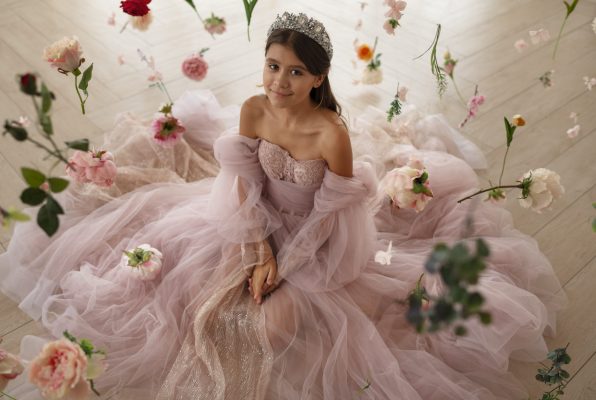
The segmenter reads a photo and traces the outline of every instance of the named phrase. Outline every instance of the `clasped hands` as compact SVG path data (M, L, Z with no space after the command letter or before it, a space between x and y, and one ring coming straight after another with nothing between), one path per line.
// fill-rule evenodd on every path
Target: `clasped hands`
M264 298L273 292L278 287L278 283L276 283L277 273L277 265L276 260L272 253L269 245L265 240L265 251L268 252L266 257L262 257L265 261L256 265L253 269L251 274L248 278L248 288L249 292L257 304L262 304Z

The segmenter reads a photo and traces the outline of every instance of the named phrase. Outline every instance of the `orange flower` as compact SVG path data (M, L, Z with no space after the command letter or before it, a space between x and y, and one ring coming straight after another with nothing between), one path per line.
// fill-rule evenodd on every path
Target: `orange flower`
M521 115L517 114L512 117L512 121L514 126L521 127L525 125L526 123L526 122Z
M372 59L373 57L373 52L371 48L366 44L361 44L356 48L358 58L363 61L368 61Z

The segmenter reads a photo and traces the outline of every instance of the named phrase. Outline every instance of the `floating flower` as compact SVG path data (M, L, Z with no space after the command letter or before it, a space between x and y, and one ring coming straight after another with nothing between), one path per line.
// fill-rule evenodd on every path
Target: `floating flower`
M383 77L382 70L378 69L373 69L365 68L363 71L362 77L360 82L363 84L378 84L382 82Z
M374 53L372 49L366 44L360 44L356 49L358 59L359 59L366 62L370 61L373 57Z
M406 101L406 97L408 92L408 88L404 86L400 86L402 87L399 87L397 94L398 99L403 102L405 102Z
M596 77L589 78L588 76L584 76L583 78L584 84L585 84L588 91L591 91L594 86L596 86Z
M162 265L162 253L148 244L140 244L142 245L124 252L121 263L122 268L126 269L132 276L140 280L154 280L160 273Z
M149 27L153 20L153 16L151 12L148 12L148 13L142 16L131 16L130 19L132 27L140 31L146 31Z
M468 102L467 107L468 105L467 115L465 119L459 124L459 127L462 128L472 119L477 115L480 106L484 104L485 100L485 96L478 94L476 88L476 94L471 97Z
M169 114L165 114L154 119L151 125L154 140L159 144L166 147L172 147L181 140L182 136L186 129L182 125L176 118Z
M36 95L38 91L37 88L37 78L35 74L30 73L26 73L22 75L18 75L19 81L19 86L21 91L26 94L31 95Z
M208 71L208 64L204 59L203 55L209 48L204 48L198 53L193 54L186 58L183 62L181 66L182 71L184 75L190 79L194 80L199 81L203 80L206 76Z
M112 185L117 173L117 168L113 160L113 156L110 152L104 151L89 151L85 152L76 150L73 154L66 169L67 174L76 181L80 183L92 183L104 187L108 187Z
M22 127L26 128L31 126L31 122L28 117L24 116L20 116L17 122Z
M61 39L46 47L43 52L43 58L59 71L65 74L72 72L78 69L83 61L82 54L82 48L76 36L71 37L73 38L64 37Z
M542 168L528 171L521 179L522 191L522 198L519 199L520 205L525 208L530 208L534 211L541 213L543 209L550 207L554 200L558 199L564 192L564 188L560 183L560 176L556 173L550 170Z
M387 174L382 180L380 185L385 194L388 195L393 205L399 208L413 208L418 212L422 211L433 196L432 192L429 185L428 173L420 160L411 159L407 165L391 170Z
M160 71L154 70L153 70L147 78L148 81L153 82L158 82L163 80L163 76Z
M452 79L453 79L453 77L454 69L458 62L458 60L453 59L449 51L448 51L444 53L444 64L442 68L445 73Z
M567 130L567 136L572 139L577 137L579 135L580 131L581 128L579 124L576 124L575 126Z
M541 28L535 31L529 31L529 34L531 41L534 45L538 44L542 41L543 42L550 40L550 34L548 30Z
M91 392L91 388L86 376L88 363L86 354L79 345L67 339L61 339L46 344L39 355L30 363L29 379L32 383L39 387L44 398L49 399L62 399L66 398L74 400L78 400L87 399Z
M517 114L512 117L512 125L519 127L525 126L526 122L523 117L519 114Z
M211 34L223 34L226 30L226 23L225 19L217 16L212 13L210 17L205 19L204 24L205 29Z
M399 26L399 22L397 20L393 19L389 19L384 22L383 27L388 34L393 35L395 34L395 29Z
M530 46L528 44L524 39L518 39L514 44L515 49L520 53L521 53Z
M390 241L388 247L386 251L377 251L375 255L375 262L382 265L389 265L391 264L392 254L392 241Z
M8 384L10 380L14 379L21 374L24 370L23 364L20 362L19 358L12 354L0 349L0 391L4 390Z
M108 19L107 22L107 24L111 26L115 26L116 23L115 18L115 14L113 11L111 15Z
M406 8L407 4L407 2L405 1L397 0L385 0L385 2L384 2L390 9L386 12L385 16L392 19L398 20L403 16L402 11Z
M124 0L126 1L121 1L120 8L122 8L124 12L132 16L143 16L150 12L148 5L152 0Z

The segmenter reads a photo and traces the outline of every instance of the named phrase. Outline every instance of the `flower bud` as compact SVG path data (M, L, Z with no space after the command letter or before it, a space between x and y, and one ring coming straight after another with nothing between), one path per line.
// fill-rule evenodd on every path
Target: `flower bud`
M525 126L526 122L521 115L517 114L512 117L512 124L517 127Z

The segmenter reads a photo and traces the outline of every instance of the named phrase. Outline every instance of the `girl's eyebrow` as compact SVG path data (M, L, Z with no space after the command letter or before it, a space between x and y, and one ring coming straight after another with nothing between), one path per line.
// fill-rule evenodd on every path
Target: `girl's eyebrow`
M301 70L306 70L306 68L304 66L300 65L289 65L289 67L294 68L303 69ZM267 57L266 60L267 62L271 62L275 63L280 64L280 62L272 58Z

